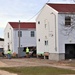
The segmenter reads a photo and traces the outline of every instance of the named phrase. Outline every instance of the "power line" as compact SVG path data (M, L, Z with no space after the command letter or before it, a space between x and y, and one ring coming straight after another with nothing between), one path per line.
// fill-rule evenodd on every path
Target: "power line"
M51 1L49 0L48 0L47 3Z
M42 8L44 8L44 5L49 2L51 1L49 0L48 0L38 12L33 16L29 19L26 21L29 21L34 18L38 13L39 15L39 13Z

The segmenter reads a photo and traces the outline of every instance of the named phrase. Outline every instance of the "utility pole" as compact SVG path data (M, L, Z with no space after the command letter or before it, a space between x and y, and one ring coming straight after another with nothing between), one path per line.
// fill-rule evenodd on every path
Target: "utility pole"
M19 39L18 42L19 40L18 44L19 42L18 53L18 57L20 57L20 21L19 19L18 30L19 28L18 34Z

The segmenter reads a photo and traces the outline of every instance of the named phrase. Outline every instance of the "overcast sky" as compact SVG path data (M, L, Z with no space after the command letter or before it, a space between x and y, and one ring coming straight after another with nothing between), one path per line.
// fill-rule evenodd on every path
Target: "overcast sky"
M74 1L70 0L0 0L0 34L1 32L0 37L4 37L4 28L5 28L7 23L13 21L11 22L16 22L17 20L17 23L20 19L21 22L34 21L35 21L35 20L37 16L33 17L34 15L38 13L45 4L46 3L49 1L49 3L71 3Z

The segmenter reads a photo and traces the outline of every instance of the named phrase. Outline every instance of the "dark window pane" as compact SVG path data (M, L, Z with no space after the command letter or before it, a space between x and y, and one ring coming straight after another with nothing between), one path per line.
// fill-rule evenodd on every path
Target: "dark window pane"
M22 37L22 32L21 30L19 34L19 30L18 32L18 38L19 36Z
M38 24L40 24L40 21L38 21Z
M9 31L8 33L8 39L9 37Z
M71 17L67 16L69 17L65 17L65 26L71 26Z
M40 42L40 39L37 40Z
M34 31L31 31L31 37L34 37L35 35Z

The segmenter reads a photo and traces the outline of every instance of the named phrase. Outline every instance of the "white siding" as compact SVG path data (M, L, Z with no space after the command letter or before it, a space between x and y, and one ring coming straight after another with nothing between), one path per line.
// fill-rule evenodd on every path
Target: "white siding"
M22 32L22 37L20 37L20 46L22 47L26 47L29 46L27 47L36 46L36 33L35 29L29 29L27 30L21 30ZM18 53L19 42L18 31L19 30L14 30L14 52ZM33 37L30 36L31 33L29 32L34 31L35 32L35 36Z
M43 54L45 52L49 52L49 59L52 60L58 60L65 59L65 44L75 44L75 13L66 13L68 12L64 13L58 12L49 6L47 5L45 5L43 9L41 11L36 20L36 26L37 40L37 54ZM70 22L74 25L67 27L65 25L65 16L69 16L73 19L70 20L73 22ZM45 43L44 43L47 39L48 41L48 46L45 46ZM46 23L47 27L45 29L45 25ZM40 24L37 23L40 22ZM40 38L40 42L39 40ZM56 59L55 57L56 55ZM66 35L67 34L69 35Z
M40 53L48 52L51 53L55 53L56 52L55 49L55 24L56 26L56 35L58 31L57 29L58 25L57 27L58 22L57 24L58 19L57 15L58 17L57 12L58 11L53 10L55 9L49 8L51 7L46 5L41 11L41 12L37 18L36 21L36 26L37 36L37 51L38 55ZM48 46L45 46L44 42L46 41L44 40L48 40ZM46 25L47 23L47 28L45 28L45 20L47 22ZM38 24L38 21L40 21L40 24ZM38 41L39 40L40 38L40 41ZM53 35L53 36L52 37L52 35ZM56 38L56 40L57 40L57 39ZM58 52L58 51L57 50L57 52Z
M73 28L71 32L70 31L69 35L67 35L69 30L70 30L71 27L67 27L63 25L65 25L65 16L69 16L68 15L72 17L70 18L75 18L74 15L75 17L75 15L71 14L59 14L58 19L58 25L59 29L58 30L58 36L59 42L58 40L59 46L59 53L65 53L65 44L75 44L75 29ZM67 33L66 33L65 29L67 29ZM75 24L74 21L73 23Z
M12 27L8 24L5 29L4 34L4 49L5 53L7 53L8 47L8 42L11 50L12 50L12 46L13 42L12 43L13 39L12 36L13 38L12 31L13 30ZM8 36L8 32L9 34L9 39Z
M4 47L5 53L7 53L8 47L8 42L10 46L11 51L12 49L12 54L14 52L18 53L19 40L18 35L18 30L17 29L13 29L9 23L8 23L5 29L4 34L4 39L5 39L4 43ZM25 29L21 30L22 32L22 37L20 39L20 44L21 46L20 47L32 46L36 46L36 29L34 28L32 29L27 29L29 30ZM33 31L35 32L35 36L33 37L30 36L30 32ZM9 39L8 36L8 32L9 34Z

